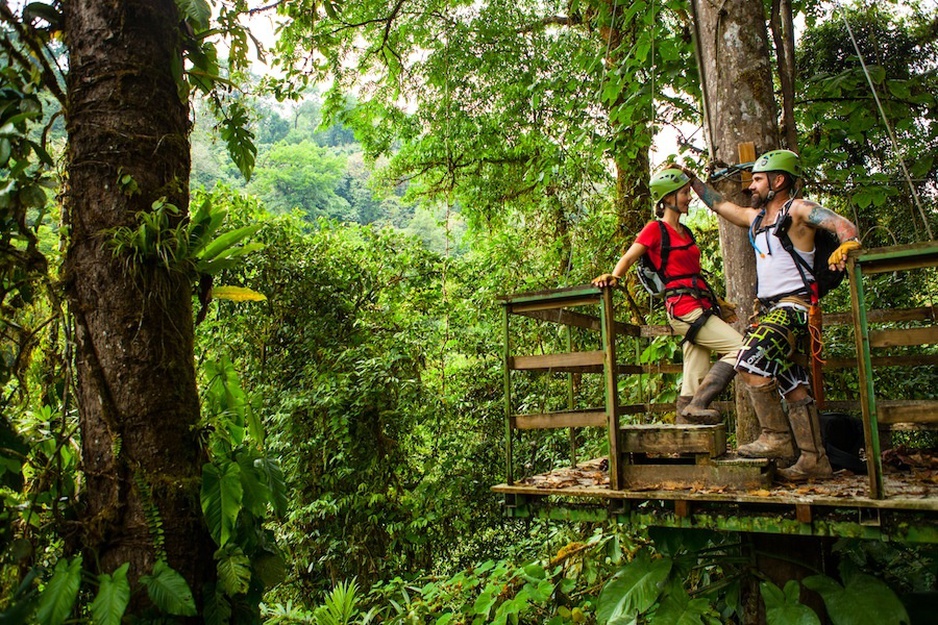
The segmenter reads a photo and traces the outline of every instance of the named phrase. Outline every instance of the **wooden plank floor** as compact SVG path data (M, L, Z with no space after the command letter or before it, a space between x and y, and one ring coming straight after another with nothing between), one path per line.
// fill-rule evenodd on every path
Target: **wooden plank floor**
M844 508L867 508L885 510L929 511L938 512L938 466L932 468L928 459L920 466L910 466L905 470L889 468L884 476L886 497L882 499L869 498L869 477L844 471L837 472L831 479L794 485L773 484L769 487L749 490L729 487L707 487L691 485L683 488L670 486L663 488L650 487L639 490L610 490L606 458L597 458L572 467L555 469L549 472L520 479L511 485L501 484L491 488L496 493L578 500L660 500L712 502L732 502L770 506L779 504L828 506Z

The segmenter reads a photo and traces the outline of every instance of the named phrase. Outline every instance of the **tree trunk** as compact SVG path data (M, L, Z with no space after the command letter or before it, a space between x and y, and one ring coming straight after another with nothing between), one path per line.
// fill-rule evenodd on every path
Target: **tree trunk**
M705 122L712 157L718 169L738 162L739 143L751 142L755 144L755 156L778 147L777 105L774 98L766 19L762 3L739 0L730 0L719 5L693 0L700 51L701 80L708 118ZM729 299L738 303L742 312L737 329L744 329L755 293L755 261L746 230L720 221L720 234ZM788 579L801 579L805 572L793 570L785 558L775 558L764 552L757 562L758 570L782 588ZM763 551L790 555L787 549L796 550L802 555L823 553L823 539L807 537L797 543L774 536L767 548L757 534L755 544L766 547ZM743 397L743 384L737 384L737 439L740 444L756 439L758 427L748 401ZM742 617L745 623L765 623L765 614L759 594L758 581L753 579L742 590L742 604L747 607ZM746 205L749 199L741 192L739 175L723 179L715 185L724 196L739 204ZM815 610L819 604L813 596Z
M65 221L70 229L65 266L67 296L75 322L77 384L84 478L80 539L86 550L85 564L109 572L129 561L131 580L151 572L154 562L163 559L186 578L198 602L203 584L214 577L213 544L202 519L199 500L203 456L198 438L199 406L193 354L194 335L190 278L149 262L133 265L109 246L111 228L139 225L138 213L150 211L153 202L163 197L180 209L175 222L187 214L189 177L188 108L180 97L173 69L181 67L179 18L174 0L75 0L65 3L65 38L69 52L67 125L68 139Z
M739 162L738 147L740 143L754 142L757 155L778 147L777 109L774 95L765 14L761 3L744 0L733 0L717 5L699 0L693 0L701 60L700 74L708 119L704 120L714 165L719 169ZM720 220L719 230L725 270L727 298L739 305L740 319L735 326L741 331L745 328L755 295L756 274L753 254L746 230ZM756 439L758 428L742 384L736 384L737 440L742 444ZM741 190L740 177L736 175L722 179L714 185L725 197L741 205L748 205L749 199Z

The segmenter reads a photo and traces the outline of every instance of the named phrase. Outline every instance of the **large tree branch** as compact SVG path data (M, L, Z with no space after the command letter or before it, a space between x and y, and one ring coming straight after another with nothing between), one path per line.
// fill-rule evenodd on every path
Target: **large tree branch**
M782 124L785 137L786 147L797 152L797 135L794 117L794 81L795 77L794 42L792 20L792 13L790 0L773 0L771 12L770 25L776 49L777 66L782 96Z
M270 4L260 7L248 9L247 14L251 16L271 10L275 9L287 2L287 0L278 0Z

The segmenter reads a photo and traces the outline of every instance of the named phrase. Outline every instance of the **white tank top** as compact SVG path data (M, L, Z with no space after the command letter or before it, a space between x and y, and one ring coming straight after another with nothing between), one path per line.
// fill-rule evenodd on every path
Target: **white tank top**
M774 234L774 225L769 227L755 234L755 247L758 287L757 298L771 300L778 297L800 291L804 291L805 285L794 259L782 246L781 242ZM816 247L809 252L804 252L795 247L795 252L806 262L809 267L813 267ZM810 283L815 280L809 272L805 272Z

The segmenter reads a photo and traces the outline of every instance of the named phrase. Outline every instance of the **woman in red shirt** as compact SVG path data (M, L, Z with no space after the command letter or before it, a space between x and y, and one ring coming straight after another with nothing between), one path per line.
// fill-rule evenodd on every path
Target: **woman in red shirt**
M709 407L713 399L722 392L735 375L734 363L744 338L720 317L717 300L701 273L700 251L691 232L679 219L688 212L690 200L690 179L680 169L670 168L655 174L649 184L658 219L648 223L618 262L611 274L603 274L591 282L598 287L615 286L633 264L646 252L665 283L665 303L670 325L683 338L683 377L681 391L677 403L677 423L715 424L721 421L720 412ZM665 266L661 266L664 237L668 240ZM719 353L720 359L710 366L710 352Z

